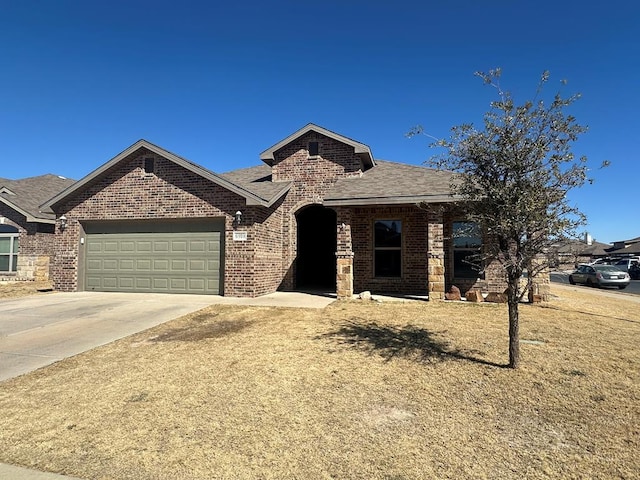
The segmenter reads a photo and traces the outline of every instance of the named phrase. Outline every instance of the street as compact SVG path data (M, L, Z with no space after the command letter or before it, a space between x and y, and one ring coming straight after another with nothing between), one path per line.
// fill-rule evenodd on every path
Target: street
M628 294L640 295L640 280L631 280L630 285L626 289L622 290L615 288L606 288L606 291L614 292L618 292ZM551 281L555 283L569 284L568 278L569 274L564 272L551 272L550 277ZM591 288L581 285L576 285L576 287L583 288Z

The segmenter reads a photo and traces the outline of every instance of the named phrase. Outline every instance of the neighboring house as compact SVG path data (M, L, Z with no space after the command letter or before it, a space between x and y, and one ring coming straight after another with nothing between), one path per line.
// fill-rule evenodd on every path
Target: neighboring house
M640 237L636 237L628 240L623 240L614 242L612 248L608 250L608 254L615 257L627 256L631 255L635 256L640 255Z
M590 263L596 259L608 256L607 250L613 247L609 244L593 241L589 236L584 240L568 239L552 246L548 253L548 258L550 267L562 270L573 269L580 263Z
M482 248L482 239L475 234L456 235L456 231L469 231L469 223L456 213L450 189L453 173L375 159L369 146L310 123L260 154L263 164L219 175L142 139L45 203L58 216L54 276L56 288L63 291L88 290L218 294L253 297L280 290L322 288L344 299L359 291L428 294L430 298L443 298L445 289L454 284L464 291L473 284L487 291L504 291L504 276L498 268L486 268L483 279L463 260Z
M48 174L40 176L14 180L0 178L0 278L31 280L44 280L49 278L50 259L54 253L54 244L55 214L40 211L39 205L75 182L57 175Z

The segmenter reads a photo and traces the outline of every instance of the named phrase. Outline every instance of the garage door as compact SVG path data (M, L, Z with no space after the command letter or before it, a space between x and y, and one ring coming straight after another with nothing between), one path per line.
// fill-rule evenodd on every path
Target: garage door
M200 231L208 228L200 224L189 225L183 224L146 224L109 224L86 226L85 290L94 291L143 292L168 293L222 294L221 281L222 235L221 230L214 225L209 225L209 231Z

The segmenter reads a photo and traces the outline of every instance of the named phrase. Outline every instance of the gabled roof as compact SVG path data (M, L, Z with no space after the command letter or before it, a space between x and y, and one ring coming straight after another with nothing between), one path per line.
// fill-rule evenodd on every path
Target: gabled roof
M555 248L558 254L567 254L585 256L603 256L607 255L607 249L611 249L612 245L594 241L590 245L583 240L571 239L565 239L557 244Z
M41 211L39 205L52 196L60 192L74 183L74 180L52 174L38 176L15 180L0 178L0 202L6 205L21 214L25 216L27 222L51 223L55 223L55 216L50 212Z
M636 237L634 238L625 240L621 240L613 242L615 244L630 244L639 243L640 241L640 237Z
M365 171L360 177L347 177L339 179L333 187L325 196L323 202L324 206L394 204L417 203L430 203L453 202L461 199L451 195L451 184L455 181L456 173L407 164L377 160L375 168Z
M634 242L629 245L625 247L619 248L612 248L607 250L608 255L640 255L640 242Z
M245 198L248 205L255 205L270 206L280 197L262 196L259 188L253 191L222 176L214 173L205 168L145 140L141 139L119 154L92 172L43 204L41 208L53 208L61 204L81 190L91 184L97 179L120 163L145 150L156 154L216 184ZM279 184L280 196L288 190L289 186Z
M370 148L366 145L336 133L314 124L310 123L305 126L274 145L260 154L260 159L270 166L272 166L275 160L274 156L277 151L304 135L312 131L323 135L350 146L354 147L354 153L360 157L366 170L367 169L373 167L375 164Z

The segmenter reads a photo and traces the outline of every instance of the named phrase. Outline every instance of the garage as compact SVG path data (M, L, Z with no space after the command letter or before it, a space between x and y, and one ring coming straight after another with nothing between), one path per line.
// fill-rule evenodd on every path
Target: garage
M84 288L91 291L208 294L223 294L222 269L224 219L201 219L196 221L137 221L88 223L83 224L85 235Z

